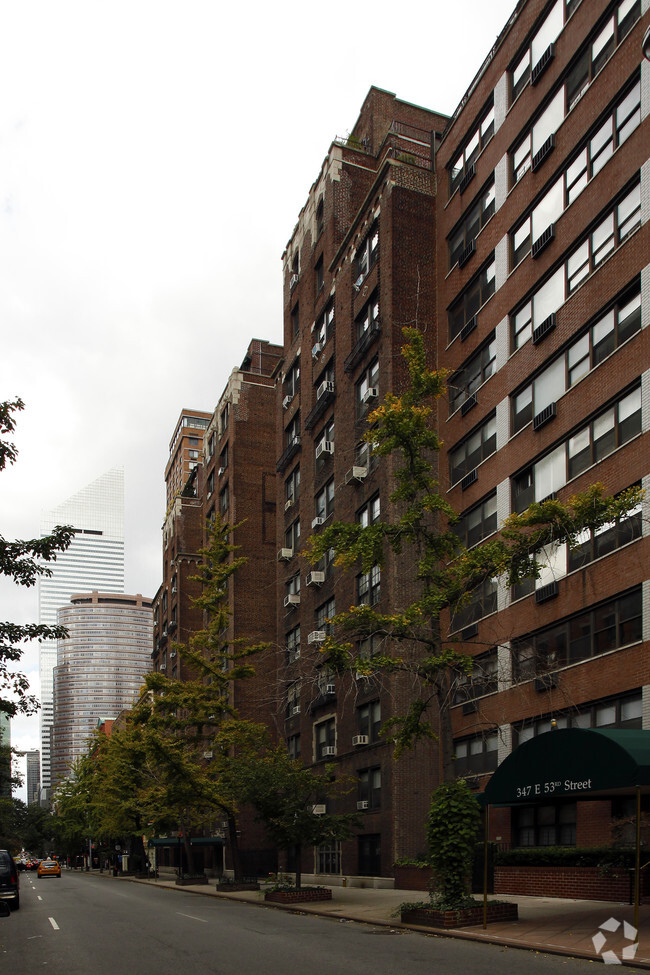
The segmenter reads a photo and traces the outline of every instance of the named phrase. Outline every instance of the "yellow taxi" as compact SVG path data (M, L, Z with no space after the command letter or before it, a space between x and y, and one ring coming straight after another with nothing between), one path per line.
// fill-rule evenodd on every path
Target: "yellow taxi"
M38 865L37 872L38 878L49 876L61 877L61 869L60 865L56 860L50 859L44 859Z

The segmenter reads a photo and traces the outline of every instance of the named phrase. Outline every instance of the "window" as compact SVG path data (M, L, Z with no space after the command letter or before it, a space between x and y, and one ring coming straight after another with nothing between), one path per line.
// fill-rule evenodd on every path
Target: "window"
M314 726L315 761L322 760L335 755L336 747L336 729L335 718L331 718Z
M322 489L318 493L315 498L315 517L325 520L334 512L334 478L331 478Z
M378 327L379 323L379 296L378 291L375 291L370 299L363 308L361 313L355 321L355 325L356 341L360 340L366 333Z
M332 843L323 845L316 848L316 872L321 874L336 875L340 875L341 871L341 845L340 841L333 841Z
M324 202L322 198L318 202L316 213L316 240L320 237L323 232L324 228Z
M519 431L553 401L557 401L563 393L586 375L621 344L641 328L641 300L637 285L604 314L561 355L547 366L534 380L511 397L512 427L513 432Z
M298 410L289 422L285 430L285 446L289 447L300 443L300 413Z
M318 296L323 289L324 285L324 267L323 258L322 254L316 263L314 271L315 289L316 296Z
M498 731L492 731L479 736L464 739L455 742L455 770L457 777L487 773L496 770L498 763Z
M285 547L291 550L294 554L300 549L300 520L297 519L288 527L285 533Z
M357 512L356 521L364 528L376 522L380 519L380 495L377 493Z
M220 417L220 435L222 436L226 431L228 427L230 414L230 404L226 403L221 412Z
M288 660L290 664L300 657L300 624L289 631L286 636L286 645Z
M373 452L371 443L363 441L356 445L355 449L354 462L355 466L365 467L368 472L377 467L379 458L378 455Z
M511 71L511 98L513 102L519 94L528 83L531 76L531 64L534 70L549 47L557 38L564 27L565 19L569 17L569 12L565 10L565 0L557 0L535 33L523 52L519 56ZM572 6L571 0L567 0L567 6Z
M229 457L229 453L228 444L226 444L220 453L219 458L219 465L220 471L225 471L228 467Z
M487 342L480 347L465 363L461 369L449 379L447 386L449 397L450 415L460 408L495 371L496 367L496 346L495 331L488 336Z
M356 383L355 392L357 419L364 417L372 409L378 404L379 388L379 363L377 357L371 363L364 371L360 380Z
M331 301L320 315L314 324L313 333L314 341L319 347L320 352L333 333L334 325L334 305Z
M466 601L452 609L451 632L456 631L464 628L490 614L497 611L497 593L498 585L496 579L487 579L473 590L468 601Z
M330 622L335 615L335 599L332 597L316 609L315 621L316 625L316 630L322 630L329 631Z
M495 273L496 265L493 255L488 263L473 279L461 295L450 307L448 313L450 340L456 338L467 324L472 320L482 306L491 296L495 290Z
M222 516L228 511L229 505L229 486L230 485L226 484L220 493L219 498L219 504L220 512Z
M287 719L293 717L300 713L300 702L301 686L299 682L294 682L289 687L287 692L286 715Z
M568 480L576 476L636 435L641 430L641 389L637 386L572 436L534 464L512 478L513 500L514 511L523 512L532 501L541 501L564 486Z
M363 638L358 642L357 653L359 661L368 661L381 652L381 647L382 637L378 634L374 634Z
M602 604L530 635L513 641L513 676L518 680L526 680L564 666L585 660L642 640L642 611L641 588L637 587Z
M300 469L299 465L294 468L289 476L285 481L285 509L298 501L300 494Z
M577 548L569 549L568 558L568 571L574 571L594 560L600 558L640 537L642 533L642 506L640 501L626 516L605 525L598 530L586 529L578 540Z
M359 574L356 579L357 599L357 605L366 605L373 606L377 604L380 598L381 578L381 571L380 566L376 565L368 572Z
M609 727L642 729L642 695L636 692L619 698L608 698L573 707L562 713L554 712L541 718L529 719L513 728L513 744L519 745L533 738L552 730L551 720L555 720L555 727L560 729L569 728L582 728Z
M315 443L315 450L317 455L315 459L316 463L316 472L318 473L324 466L326 459L330 457L334 447L334 438L335 422L333 416L325 425Z
M362 244L358 249L355 256L356 274L355 286L358 290L362 282L376 262L378 257L379 241L379 230L378 223L375 222L366 238Z
M450 485L456 484L483 461L496 451L496 415L492 415L457 446L450 451L449 459L450 469Z
M213 431L208 438L207 449L207 454L208 460L214 456L216 445L216 437Z
M300 573L296 573L285 582L285 587L287 595L300 595ZM299 639L299 627L298 629L298 641Z
M358 801L359 807L367 809L377 809L381 807L381 768L378 766L359 770L358 775Z
M600 27L596 35L590 38L590 42L582 51L572 65L566 80L555 92L541 114L517 144L511 154L513 180L515 184L535 162L535 157L562 123L566 115L582 96L595 76L641 15L640 0L622 0L605 25ZM513 71L513 93L515 97L528 81L531 63L535 65L534 54L527 50L522 54ZM595 148L607 141L606 133L602 133ZM630 125L635 128L639 121L632 123L630 114ZM625 124L622 120L620 132L624 131ZM558 1L549 16L553 16ZM598 171L598 165L591 174Z
M465 547L470 548L497 530L497 502L496 491L461 516L452 529Z
M300 326L299 304L297 301L291 312L291 325L292 335L294 338L299 334Z
M549 804L520 806L512 809L512 847L576 846L576 814L577 804L573 802L558 802Z
M300 734L297 734L287 737L287 749L290 759L296 761L300 759L301 753Z
M561 266L557 268L527 301L511 315L512 346L514 351L534 336L534 331L549 321L570 294L574 291L625 238L640 225L641 216L640 201L640 186L638 182L604 218L585 240L580 243Z
M285 375L284 386L284 393L285 397L293 397L298 391L300 387L300 362L297 358Z
M375 742L380 739L381 721L381 711L380 702L377 700L357 707L357 729L359 734L367 736L369 742Z
M473 658L471 674L467 674L464 670L460 670L456 675L453 703L458 704L470 701L482 696L494 693L498 690L498 664L497 649L495 648L488 652Z
M460 256L476 238L483 227L495 212L495 186L493 178L488 186L484 189L478 198L464 214L462 219L448 238L449 268L451 269L458 261Z
M214 492L215 486L215 473L214 468L208 476L207 481L207 498L210 498Z
M489 103L484 110L478 123L471 131L462 148L449 168L449 195L451 196L459 185L480 153L494 135L494 106L491 98Z

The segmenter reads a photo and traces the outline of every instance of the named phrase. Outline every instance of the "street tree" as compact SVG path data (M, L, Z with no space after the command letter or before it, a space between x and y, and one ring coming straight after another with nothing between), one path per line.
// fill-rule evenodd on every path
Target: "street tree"
M309 558L315 564L333 548L337 565L365 573L383 565L389 551L400 560L400 576L413 569L416 597L406 604L383 612L376 606L357 604L334 618L335 629L321 648L330 669L337 673L410 675L411 699L407 709L386 723L385 730L396 740L396 755L424 737L438 739L444 780L454 780L453 741L450 709L457 680L467 680L472 670L472 659L459 635L442 624L446 614L459 614L479 596L484 585L498 580L509 587L539 576L547 553L560 544L576 545L585 529L595 530L622 518L639 503L641 492L634 488L615 497L608 496L600 483L562 503L556 499L532 503L525 512L510 515L496 534L478 546L466 548L454 527L459 517L440 490L436 472L441 443L435 424L437 402L445 392L446 374L429 368L423 337L416 328L406 328L402 350L409 377L403 391L388 393L379 407L369 416L365 438L374 456L393 459L394 490L391 495L392 517L366 525L338 522L311 536ZM358 649L365 637L382 638L382 650L370 659Z
M39 704L35 696L29 693L29 682L27 676L14 668L23 655L25 641L36 640L40 641L63 638L67 633L63 627L32 623L21 624L0 620L0 710L12 717L19 713L31 714L38 709ZM75 531L71 527L56 526L50 535L38 539L9 541L0 535L0 575L10 578L17 586L33 587L41 576L51 575L51 569L46 564L55 560L58 554L68 547ZM4 470L7 464L13 464L18 456L15 444L5 438L15 431L15 413L23 409L24 405L20 397L10 401L0 402L0 472Z

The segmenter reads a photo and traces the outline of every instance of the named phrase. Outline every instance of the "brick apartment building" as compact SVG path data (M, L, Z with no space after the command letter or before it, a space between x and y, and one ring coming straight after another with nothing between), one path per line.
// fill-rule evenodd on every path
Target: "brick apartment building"
M284 360L278 388L278 643L284 647L284 733L289 751L316 768L327 760L358 780L358 790L338 807L361 812L364 826L355 841L305 855L302 869L319 875L354 874L390 877L395 859L423 852L425 811L440 774L436 748L421 746L395 763L390 745L377 737L380 724L401 709L405 689L393 681L332 679L318 652L332 614L356 602L400 607L410 600L409 566L393 558L366 576L340 571L327 560L314 568L299 556L307 535L331 520L389 518L390 464L373 462L361 441L365 417L386 391L401 388L401 326L416 323L427 335L432 360L452 374L438 420L445 447L440 457L440 483L461 517L460 530L467 545L478 544L495 531L510 512L555 495L562 500L600 480L612 494L650 480L649 268L648 261L650 66L641 55L648 1L528 0L518 4L451 120L372 88L349 138L333 142L284 254ZM539 556L545 567L539 580L510 593L495 580L442 628L476 658L475 678L457 686L453 714L457 770L477 788L517 744L556 726L650 728L648 500L628 518L567 552L566 546ZM625 802L562 802L495 813L491 836L512 845L608 842L611 819L626 812Z
M439 362L450 370L448 402L440 404L439 427L447 448L441 471L451 504L462 514L461 528L466 544L476 544L496 530L509 513L552 496L564 500L598 480L613 494L636 484L650 486L650 306L649 225L650 65L641 54L648 4L630 0L581 2L531 0L518 6L449 125L437 153L437 273ZM449 630L462 633L466 651L476 655L477 684L459 691L454 715L457 773L484 779L515 746L556 726L650 728L650 609L648 499L642 508L569 552L566 545L542 554L542 578L513 592L489 583ZM622 802L576 803L571 800L499 811L492 835L511 845L609 842L609 822L626 811Z
M170 459L166 468L166 481L174 470L173 457L179 456L179 431L191 440L191 450L199 438L198 454L180 486L172 494L163 528L163 582L154 599L154 631L153 668L173 678L189 679L193 676L173 647L173 643L187 644L192 636L204 626L203 612L193 604L201 590L196 578L202 548L208 544L208 526L216 513L237 526L230 539L248 561L229 581L230 626L227 639L275 643L275 403L276 393L273 376L281 356L281 347L254 338L240 367L234 369L213 413L183 411L170 446ZM269 653L255 661L256 677L236 685L233 703L243 718L274 721L275 654ZM243 864L247 872L266 871L275 868L275 853L266 849L260 828L249 816L240 821ZM222 872L221 851L223 824L216 819L196 853L206 869ZM168 846L157 840L159 866L174 866L176 853L175 842ZM204 841L213 838L214 846Z

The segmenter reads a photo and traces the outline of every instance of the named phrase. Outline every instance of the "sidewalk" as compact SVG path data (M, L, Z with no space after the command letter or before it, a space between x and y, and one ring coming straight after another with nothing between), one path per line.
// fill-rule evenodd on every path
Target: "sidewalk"
M331 901L290 905L266 904L263 892L217 892L214 880L209 885L177 886L173 880L134 880L172 890L250 903L265 907L335 918L340 920L414 930L431 935L482 941L518 948L602 961L591 940L610 918L633 925L634 906L620 903L509 895L502 898L519 904L519 921L490 923L486 929L474 926L448 930L402 924L394 913L401 902L422 900L424 895L417 891L332 886L333 896ZM638 945L634 960L629 962L632 967L650 970L650 905L640 905ZM601 933L608 939L601 951L615 951L620 959L622 948L631 944L624 936L623 923L616 932L606 930Z

